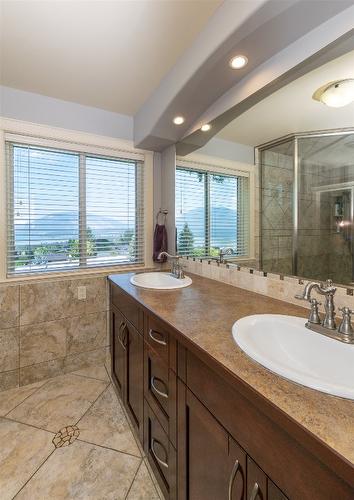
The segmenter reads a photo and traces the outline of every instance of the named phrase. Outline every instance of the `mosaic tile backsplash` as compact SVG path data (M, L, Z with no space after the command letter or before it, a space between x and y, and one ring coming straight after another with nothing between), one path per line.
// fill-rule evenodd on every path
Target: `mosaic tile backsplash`
M202 260L194 258L184 258L181 262L186 273L190 272L201 276L219 281L250 291L264 295L293 304L304 307L304 317L308 316L309 303L296 299L295 295L302 292L307 281L294 277L285 276L261 271L241 265L233 264L219 264L215 261ZM352 288L338 287L335 297L335 303L337 312L340 307L347 306L354 310L354 297ZM320 312L324 312L323 304L319 307Z

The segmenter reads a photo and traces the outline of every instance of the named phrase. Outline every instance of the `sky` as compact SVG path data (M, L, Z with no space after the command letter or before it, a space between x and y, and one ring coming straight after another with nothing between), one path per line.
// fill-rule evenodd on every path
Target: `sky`
M24 232L28 233L28 226L35 221L37 229L41 223L46 231L52 231L55 240L55 233L59 231L62 239L64 233L68 238L77 238L78 232L79 188L79 175L80 157L79 153L64 152L24 146L14 146L14 220L18 230L23 226ZM133 229L135 228L136 194L135 184L136 168L134 162L98 158L86 156L86 193L87 223L90 224L90 215L95 221L96 231L101 229L97 225L97 221L101 216L103 225L105 224L104 216L108 216L112 219L122 222ZM45 222L44 215L61 213L60 228L49 228L43 226ZM30 237L32 241L37 238L33 229Z

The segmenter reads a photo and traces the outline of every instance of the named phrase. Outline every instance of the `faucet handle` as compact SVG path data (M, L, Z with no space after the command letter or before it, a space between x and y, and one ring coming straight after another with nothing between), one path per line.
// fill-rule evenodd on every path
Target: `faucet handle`
M337 309L343 313L343 316L347 315L351 316L350 315L354 313L354 310L353 310L346 306L342 307L339 307L341 308Z
M311 306L308 322L314 324L321 324L320 316L319 315L318 306L322 304L315 298L311 298L309 301Z
M338 309L342 312L342 320L339 326L338 331L339 333L352 337L354 334L353 328L351 324L351 315L354 311L352 310L348 307L345 306Z

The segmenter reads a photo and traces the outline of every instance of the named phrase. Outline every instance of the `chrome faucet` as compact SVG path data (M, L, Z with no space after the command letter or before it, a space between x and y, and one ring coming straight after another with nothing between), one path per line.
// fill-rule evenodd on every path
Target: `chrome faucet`
M186 278L185 277L182 265L179 263L179 259L182 257L177 255L172 255L164 251L158 255L158 260L162 259L161 258L161 257L166 256L167 258L172 260L171 270L171 274L177 278L180 279Z
M228 255L233 255L233 249L230 247L226 247L224 248L220 248L219 255L219 262L222 263L224 262L224 257Z
M310 312L308 320L305 326L310 329L316 332L341 341L347 343L354 343L354 331L351 325L351 315L352 311L346 307L338 309L342 312L343 317L338 329L337 330L335 319L335 313L334 296L336 291L336 287L333 284L332 280L328 280L324 283L311 282L307 283L302 294L294 296L300 300L305 300L310 302ZM318 307L320 304L316 299L311 297L311 294L313 290L325 297L325 302L324 306L325 310L325 315L321 323Z
M206 256L201 258L202 260L215 261L219 264L221 264L225 263L225 261L224 257L228 255L233 255L233 249L230 247L226 247L224 248L220 248L219 251L218 256Z

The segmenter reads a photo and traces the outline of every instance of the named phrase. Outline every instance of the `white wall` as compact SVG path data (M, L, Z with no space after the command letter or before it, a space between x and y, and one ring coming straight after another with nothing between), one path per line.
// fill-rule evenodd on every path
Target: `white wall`
M254 148L250 146L217 138L215 137L210 140L206 145L196 151L197 154L202 154L204 155L222 158L233 161L250 164L254 164ZM188 159L188 155L184 158Z
M105 136L129 140L133 140L133 117L75 103L61 100L33 93L2 86L0 86L0 116L8 118L84 132Z
M168 249L169 253L174 254L176 253L176 241L175 218L175 181L176 159L176 150L174 144L164 150L161 154L161 208L168 211L166 222L167 233L168 237Z

